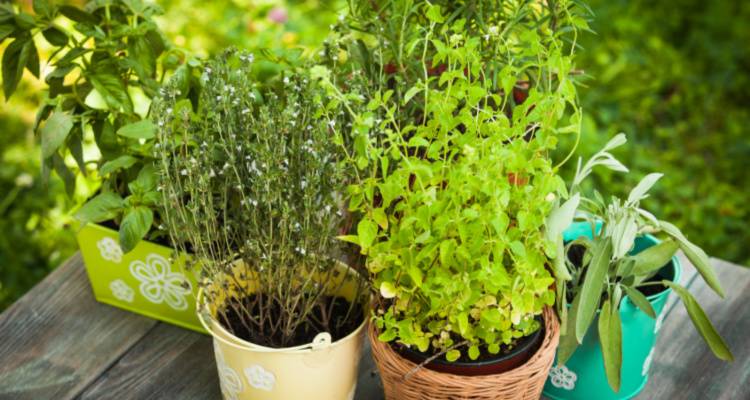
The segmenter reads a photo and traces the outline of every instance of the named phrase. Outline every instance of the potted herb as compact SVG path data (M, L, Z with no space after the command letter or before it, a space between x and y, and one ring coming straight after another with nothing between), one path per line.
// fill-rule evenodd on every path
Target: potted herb
M326 54L337 54L334 49L347 48L352 69L340 68L330 56L336 75L319 69L337 103L347 105L353 129L333 132L336 141L344 144L351 169L356 171L356 181L349 187L350 209L360 218L354 233L340 238L361 246L376 294L370 340L388 399L433 398L538 398L557 345L558 321L551 308L554 302L553 276L548 266L555 253L546 233L547 218L555 211L565 186L550 155L561 132L576 133L578 109L570 77L571 56L558 53L562 47L555 34L540 38L536 29L546 13L565 15L561 10L515 5L496 13L487 9L488 23L506 26L507 32L484 25L488 38L475 32L480 29L463 16L472 11L457 2L440 2L445 8L426 2L393 1L362 16L356 12L342 24L358 31L332 37ZM522 77L535 79L529 97L514 105L513 88ZM538 48L533 58L524 46L533 42L566 60L557 68L550 68L548 53ZM335 113L327 113L332 127L345 126ZM501 69L488 61L496 51L504 65ZM571 125L561 118L566 106L571 107ZM505 47L509 38L519 39L524 44ZM367 59L375 60L376 69L367 71ZM392 72L385 71L390 59L396 64ZM407 32L389 37L397 28ZM358 39L355 44L346 41L352 36Z
M326 93L303 73L287 69L263 86L252 72L253 54L230 50L207 64L202 76L203 88L197 110L174 94L175 88L167 86L164 98L157 104L161 191L165 222L178 251L191 255L189 263L200 269L199 310L201 321L213 337L222 391L225 399L352 399L354 394L367 306L363 281L355 271L339 261L344 250L335 237L344 219L340 203L346 178L339 166L340 148L330 140L328 123L320 118Z
M565 267L570 279L557 280L563 291L559 300L560 314L564 316L562 334L557 356L557 365L553 368L544 392L547 397L563 399L626 399L637 395L645 385L654 354L656 337L665 315L662 309L672 291L680 298L696 328L717 357L731 362L733 356L693 296L679 282L681 265L675 254L680 248L709 286L723 298L724 293L705 253L682 234L678 228L668 222L659 220L639 205L650 189L662 175L654 173L646 176L634 187L625 201L614 197L607 204L596 191L593 197L582 199L576 222L565 233ZM627 172L626 168L615 159L609 151L626 142L623 134L612 139L604 148L583 165L579 164L571 189L572 194L580 191L580 185L596 166L604 166L617 171ZM664 240L657 239L654 235L665 236Z
M94 177L101 185L97 193L77 210L76 217L84 224L77 237L96 298L100 301L201 331L195 315L193 293L180 288L185 283L194 285L194 277L184 275L180 266L170 264L165 232L160 230L159 195L156 189L153 162L154 126L149 119L151 99L158 93L162 80L171 75L178 82L182 98L195 97L198 82L192 71L197 64L182 51L171 47L163 37L152 18L160 12L156 5L135 1L90 2L84 7L56 4L46 0L33 0L34 15L18 10L9 4L0 4L0 42L10 41L3 54L3 88L6 99L12 96L25 69L45 82L48 94L38 112L34 129L40 139L43 163L42 176L45 181L53 170L64 181L68 195L73 196L79 176ZM44 39L52 48L47 61L51 68L45 76L40 76L40 54L35 43ZM85 158L84 147L97 149L85 154L100 154L99 158ZM66 163L66 159L76 160L74 169Z

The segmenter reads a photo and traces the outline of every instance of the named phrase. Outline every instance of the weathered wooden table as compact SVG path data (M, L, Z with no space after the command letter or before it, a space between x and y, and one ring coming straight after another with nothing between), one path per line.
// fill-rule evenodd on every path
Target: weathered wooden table
M94 300L80 256L76 255L61 266L0 316L0 399L221 399L210 337L98 303ZM750 399L750 308L747 304L750 287L750 270L714 259L714 264L728 295L723 302L696 277L694 269L684 259L683 281L697 298L733 350L736 360L731 365L715 359L693 328L682 305L671 300L667 307L668 316L661 331L649 383L639 399ZM363 353L356 400L383 399L382 389L368 349Z

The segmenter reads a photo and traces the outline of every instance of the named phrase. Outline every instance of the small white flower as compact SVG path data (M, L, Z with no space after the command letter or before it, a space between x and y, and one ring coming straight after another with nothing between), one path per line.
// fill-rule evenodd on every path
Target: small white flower
M182 169L180 172L181 175L183 176L187 176L188 174L188 173L187 169Z
M554 193L549 193L545 198L545 199L547 202L551 202L555 200L556 197Z
M334 128L336 124L336 121L334 120L329 120L328 125L332 128Z
M495 36L499 34L499 28L496 26L490 26L488 30L488 33L493 36Z
M552 385L558 388L562 388L566 390L573 390L577 379L577 375L572 371L568 369L565 365L557 365L550 369L549 378Z
M283 83L285 84L289 84L289 82L290 82L288 77L285 76L283 79Z
M132 303L134 297L134 293L133 289L128 286L123 280L119 279L111 282L109 286L113 296L117 299L125 302Z
M259 365L252 365L244 369L245 375L249 384L255 388L267 391L272 391L275 384L275 378L274 374L266 370Z
M241 113L242 113L243 115L248 113L251 111L247 108L243 109Z
M119 245L113 238L105 237L97 242L97 246L103 259L117 263L121 262L123 255L122 249Z
M294 249L299 253L304 256L305 254L306 256L306 250L303 248L298 246Z

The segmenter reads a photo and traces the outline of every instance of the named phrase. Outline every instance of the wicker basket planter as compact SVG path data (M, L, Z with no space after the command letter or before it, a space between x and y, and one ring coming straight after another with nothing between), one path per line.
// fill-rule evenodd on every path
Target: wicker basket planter
M515 400L528 399L539 399L554 358L559 339L559 323L557 317L552 309L548 308L544 310L545 335L539 349L524 365L501 374L478 376L463 376L437 372L426 368L421 368L406 379L403 378L418 365L402 357L387 344L378 340L374 324L370 324L368 335L372 350L373 357L378 367L384 387L386 400L401 400L422 399L426 400L457 399L511 399Z

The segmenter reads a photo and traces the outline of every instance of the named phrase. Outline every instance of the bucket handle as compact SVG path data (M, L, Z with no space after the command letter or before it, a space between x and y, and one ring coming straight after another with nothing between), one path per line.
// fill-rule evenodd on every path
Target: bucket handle
M311 348L314 350L320 350L326 348L330 346L332 342L332 336L327 332L323 332L316 335L311 344Z

